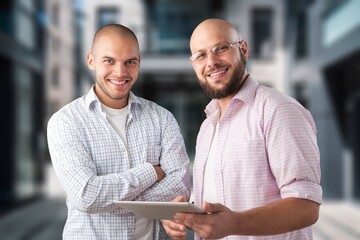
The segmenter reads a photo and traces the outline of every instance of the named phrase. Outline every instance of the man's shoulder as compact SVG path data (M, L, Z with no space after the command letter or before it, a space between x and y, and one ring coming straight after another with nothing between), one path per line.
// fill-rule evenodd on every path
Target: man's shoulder
M258 88L256 100L255 99L256 104L256 108L259 115L268 117L273 115L274 113L281 114L279 113L287 114L289 113L296 114L296 116L308 116L312 114L302 105L294 98L290 96L275 89L263 86Z
M261 85L259 85L256 95L256 99L259 104L269 106L267 107L272 107L276 108L277 107L284 104L293 104L297 105L299 104L296 99L276 89L269 87Z
M62 107L52 115L49 121L61 121L61 120L65 121L65 120L69 121L74 118L74 119L77 118L82 115L85 111L85 103L83 99L83 97L80 97L68 103Z

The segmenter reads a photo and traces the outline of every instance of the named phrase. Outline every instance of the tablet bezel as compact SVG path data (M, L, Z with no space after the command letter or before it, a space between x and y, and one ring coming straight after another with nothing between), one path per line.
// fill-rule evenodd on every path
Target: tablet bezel
M177 212L183 212L203 214L206 212L204 210L191 203L187 202L161 202L139 201L113 201L118 206L124 208L136 214L148 219L165 220L172 220L174 216Z

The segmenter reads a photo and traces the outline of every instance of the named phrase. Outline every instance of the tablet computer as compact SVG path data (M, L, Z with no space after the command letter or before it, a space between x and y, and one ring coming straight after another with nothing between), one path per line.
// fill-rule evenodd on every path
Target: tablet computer
M118 206L126 209L136 214L148 219L165 220L165 219L172 220L174 216L177 212L182 212L195 213L204 214L205 212L204 210L191 203L187 202L160 202L138 201L115 201L114 203Z

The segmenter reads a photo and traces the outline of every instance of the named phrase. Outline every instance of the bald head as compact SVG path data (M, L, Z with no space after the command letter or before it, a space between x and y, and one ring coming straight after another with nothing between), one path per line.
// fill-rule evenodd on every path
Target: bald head
M94 51L94 47L95 48L98 41L101 37L106 36L116 35L120 37L127 38L132 38L136 43L138 47L138 41L136 36L133 31L126 27L122 25L118 24L108 24L110 25L106 25L97 30L94 36L92 46L92 51Z
M190 48L192 52L198 51L200 46L204 46L211 41L219 41L236 42L240 40L239 36L234 26L228 22L224 20L220 19L207 19L200 23L194 30L191 36L190 41Z

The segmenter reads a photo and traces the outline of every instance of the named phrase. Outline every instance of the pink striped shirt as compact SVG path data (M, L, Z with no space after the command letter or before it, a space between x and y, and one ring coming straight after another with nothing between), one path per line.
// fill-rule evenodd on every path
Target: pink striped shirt
M322 202L322 189L320 185L320 159L316 136L316 127L310 112L293 99L270 88L260 85L249 76L239 92L234 96L219 123L218 136L215 157L218 166L213 171L217 201L234 211L241 211L265 205L280 199L291 197L307 199L320 203ZM207 116L202 125L197 138L197 142L193 176L194 180L194 198L196 206L202 203L204 171L216 123L220 112L220 108L216 100L212 100L205 109ZM312 231L309 227L300 230L284 234L266 237L230 236L226 239L312 239Z

